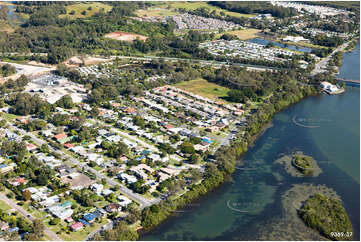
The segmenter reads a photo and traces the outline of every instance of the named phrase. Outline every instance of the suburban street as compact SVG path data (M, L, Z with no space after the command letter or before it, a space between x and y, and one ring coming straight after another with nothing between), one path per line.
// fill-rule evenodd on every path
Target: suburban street
M78 160L73 157L66 154L60 150L56 149L49 145L49 149L53 152L54 152L60 155L64 158L68 158L70 163L74 164L87 171L89 171L93 173L97 176L98 179L106 179L107 183L111 185L112 186L119 185L120 187L120 191L132 199L139 203L140 207L141 210L148 206L150 206L153 204L157 203L161 200L160 199L156 199L150 200L146 199L142 196L133 192L122 184L112 179L90 167L85 163ZM39 146L47 142L38 138L33 134L25 131L14 126L13 127L14 129L19 131L21 134L25 135L29 135L35 143Z
M35 220L35 218L29 213L21 207L19 206L14 202L6 197L4 194L0 193L0 199L6 203L11 207L14 209L15 209L27 219L31 221ZM55 233L47 228L47 226L43 226L45 227L44 231L47 236L53 240L58 241L62 241Z

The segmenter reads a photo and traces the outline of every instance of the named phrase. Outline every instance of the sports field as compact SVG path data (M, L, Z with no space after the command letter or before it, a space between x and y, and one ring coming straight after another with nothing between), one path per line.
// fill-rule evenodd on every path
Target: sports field
M196 79L194 80L181 82L174 85L176 87L193 93L201 96L215 100L219 100L219 98L222 102L227 103L227 101L223 99L228 96L227 94L230 89L207 81L208 80L200 79Z

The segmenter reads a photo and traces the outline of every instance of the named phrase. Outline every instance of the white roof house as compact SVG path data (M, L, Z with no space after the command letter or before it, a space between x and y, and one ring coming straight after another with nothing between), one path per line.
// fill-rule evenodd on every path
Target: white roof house
M131 200L125 196L121 195L116 198L120 201L119 204L120 205L123 207L128 205L132 203L132 200Z
M102 191L104 186L101 184L95 183L91 185L90 184L89 188L94 191L97 192L101 192Z

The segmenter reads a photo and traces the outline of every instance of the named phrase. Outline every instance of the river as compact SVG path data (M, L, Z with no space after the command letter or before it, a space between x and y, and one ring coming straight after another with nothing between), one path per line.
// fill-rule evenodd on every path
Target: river
M344 94L331 96L324 94L307 98L275 115L271 126L256 142L244 157L245 167L253 169L247 170L236 169L231 181L224 184L198 201L191 204L186 209L167 220L152 232L142 236L140 240L258 240L262 238L273 239L264 234L271 230L277 234L277 227L271 227L283 219L281 200L281 196L295 184L307 182L313 184L324 184L328 187L334 189L341 197L354 228L354 239L359 240L360 236L360 147L360 89L356 87L348 87ZM295 151L300 151L315 158L323 172L319 177L296 178L289 176L280 165L276 165L274 161L284 154L290 154ZM339 76L353 79L360 78L360 47L359 42L355 50L344 55L344 60ZM285 234L280 232L276 240L296 240L291 229ZM307 128L296 125L294 120L305 125L317 126L319 128ZM310 239L305 233L304 240Z
M273 45L276 46L283 48L289 49L291 50L304 52L311 53L312 51L312 49L310 48L293 45L286 45L278 42L272 41ZM267 45L271 41L261 38L254 38L247 41L263 45Z

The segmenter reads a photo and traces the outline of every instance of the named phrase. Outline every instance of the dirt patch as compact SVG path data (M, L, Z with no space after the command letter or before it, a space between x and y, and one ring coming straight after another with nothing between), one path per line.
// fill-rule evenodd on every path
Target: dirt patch
M132 42L137 39L144 41L148 38L148 37L141 35L124 32L111 32L113 33L106 34L105 37L117 40Z
M67 176L62 177L61 180L65 183L69 183L71 188L84 187L82 188L87 187L95 182L95 181L92 180L87 176L83 174L78 174L78 175L73 177Z
M82 66L93 65L98 64L104 62L111 61L111 59L100 58L96 57L87 57L77 56L73 56L62 63L64 64L68 67L77 67Z
M99 64L99 63L111 61L111 59L107 59L94 57L88 57L84 58L84 64L85 66L90 65L92 65Z

